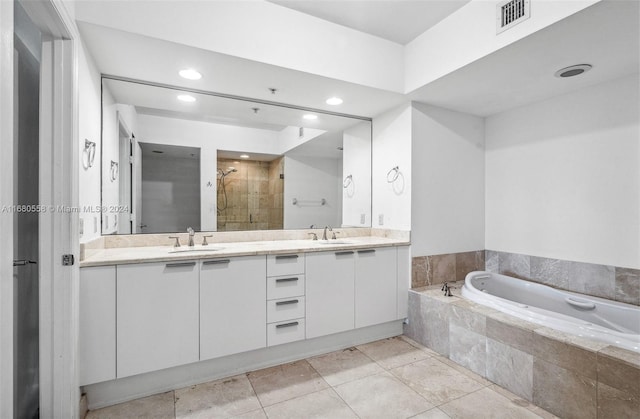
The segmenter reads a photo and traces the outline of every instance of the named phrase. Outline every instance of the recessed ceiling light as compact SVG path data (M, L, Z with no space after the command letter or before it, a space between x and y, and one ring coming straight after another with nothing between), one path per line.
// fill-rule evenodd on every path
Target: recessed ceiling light
M580 65L575 65L558 70L555 74L555 77L564 78L573 77L584 73L590 70L593 67L589 64L578 64Z
M195 102L196 100L196 98L190 95L183 94L177 96L177 99L184 102Z
M328 99L327 98L326 103L329 105L339 105L343 103L343 101L341 98L337 97L332 97Z
M306 114L302 117L305 119L309 120L313 120L317 119L317 115L311 114Z
M198 80L202 78L202 75L197 70L193 69L184 69L179 71L179 75L184 78L186 79L193 80Z
M245 159L249 159L250 157L250 156L246 154L243 154L239 156L240 158Z

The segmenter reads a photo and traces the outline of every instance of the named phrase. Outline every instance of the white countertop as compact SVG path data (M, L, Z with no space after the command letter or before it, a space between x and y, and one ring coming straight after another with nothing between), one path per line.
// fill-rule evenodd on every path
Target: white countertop
M375 247L383 247L409 245L408 241L400 239L395 239L371 236L365 236L331 240L284 240L222 243L211 243L207 246L198 245L191 248L184 246L177 248L166 246L123 247L115 248L97 249L80 262L80 267L87 267L139 263L207 259L222 257L228 257L274 254L300 253L345 250L354 250Z

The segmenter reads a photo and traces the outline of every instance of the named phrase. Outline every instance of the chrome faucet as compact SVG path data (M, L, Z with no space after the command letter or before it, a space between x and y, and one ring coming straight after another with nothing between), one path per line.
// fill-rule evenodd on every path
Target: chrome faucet
M452 297L451 291L451 287L445 282L442 287L441 290L442 291L444 291L444 296Z
M328 240L327 235L327 230L333 232L332 228L329 226L325 226L323 233L323 235L322 239L324 240Z
M188 246L190 247L194 247L194 237L195 233L192 227L188 227L187 230L189 237Z

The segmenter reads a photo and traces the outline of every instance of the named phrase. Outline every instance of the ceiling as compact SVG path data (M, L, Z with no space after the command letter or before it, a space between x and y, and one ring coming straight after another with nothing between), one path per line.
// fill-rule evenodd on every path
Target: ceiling
M309 15L379 37L399 44L405 45L430 28L466 4L471 0L347 0L328 0L312 1L290 0L266 0L268 1Z
M480 116L489 116L512 108L539 101L628 75L637 74L640 66L640 1L602 1L567 18L424 86L409 94L412 100ZM584 63L590 64L594 67L588 72L576 77L564 79L554 77L555 71L569 66Z

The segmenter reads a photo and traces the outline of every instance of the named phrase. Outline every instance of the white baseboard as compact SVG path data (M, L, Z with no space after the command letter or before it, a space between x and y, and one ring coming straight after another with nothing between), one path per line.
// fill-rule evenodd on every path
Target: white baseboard
M93 410L147 396L190 386L293 361L381 339L403 334L402 319L392 322L349 331L327 336L295 342L205 361L199 362L110 381L85 386L82 391L87 394L89 409Z

